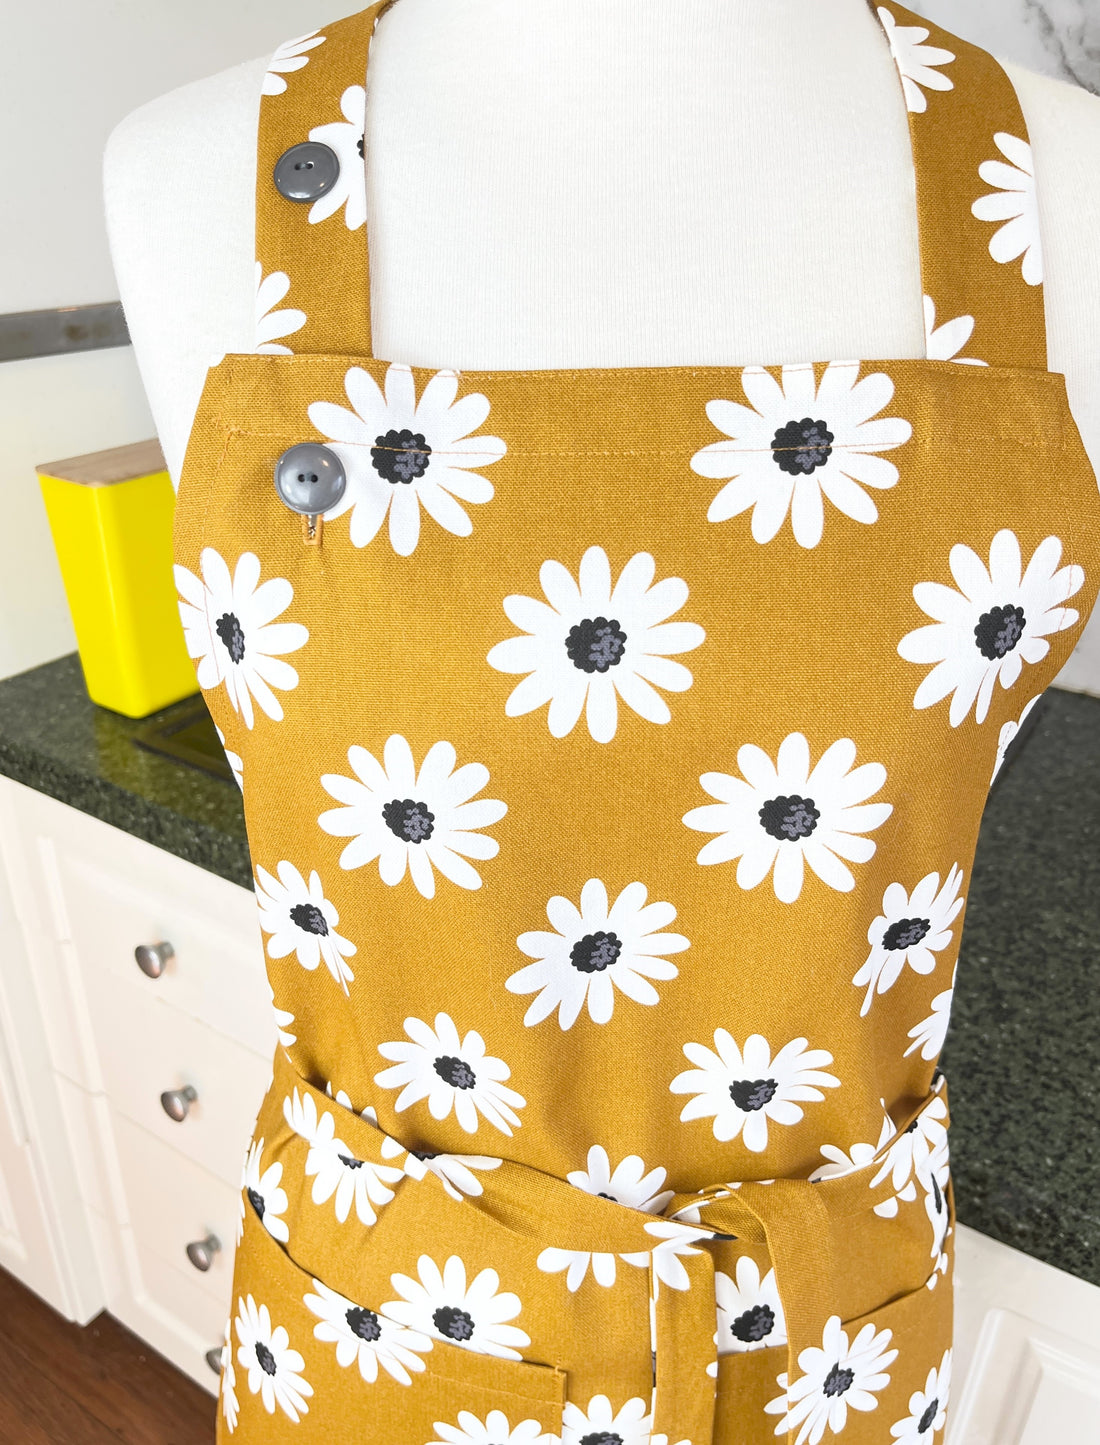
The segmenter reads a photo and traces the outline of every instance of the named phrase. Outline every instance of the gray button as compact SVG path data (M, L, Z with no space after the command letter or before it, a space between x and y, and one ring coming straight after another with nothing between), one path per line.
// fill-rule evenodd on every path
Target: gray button
M286 199L297 202L312 202L333 189L339 174L340 166L336 153L326 144L315 142L305 142L291 147L281 155L275 165L273 176L275 187Z
M340 459L331 449L316 443L303 443L288 448L277 460L274 470L274 483L281 500L294 512L309 516L322 514L337 504L343 496L346 486L346 474Z

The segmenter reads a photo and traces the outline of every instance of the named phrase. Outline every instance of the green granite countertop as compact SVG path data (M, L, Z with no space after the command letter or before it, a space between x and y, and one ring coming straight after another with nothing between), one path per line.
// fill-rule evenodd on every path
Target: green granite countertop
M941 1061L951 1091L953 1175L961 1222L1100 1286L1100 700L1051 689L1038 713L1037 724L999 780L986 811L973 870L951 1022ZM0 682L0 772L245 887L253 881L238 786L134 746L133 736L145 723L173 717L172 707L139 724L92 704L87 696L76 653Z

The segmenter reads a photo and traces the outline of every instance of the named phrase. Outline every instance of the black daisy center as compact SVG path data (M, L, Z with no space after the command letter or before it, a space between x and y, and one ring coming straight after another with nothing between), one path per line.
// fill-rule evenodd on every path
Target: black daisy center
M314 903L300 903L294 905L290 910L290 920L299 928L308 933L322 937L328 935L328 925L323 913Z
M918 1434L923 1434L930 1429L935 1418L939 1411L939 1406L938 1397L934 1397L921 1416L917 1428Z
M767 1304L758 1304L737 1317L730 1325L731 1334L737 1339L745 1343L755 1343L765 1338L773 1332L775 1324L775 1313Z
M773 458L780 470L789 475L802 476L811 474L818 468L826 464L831 453L834 436L823 420L805 417L800 420L793 420L777 430L772 442Z
M239 620L233 612L226 612L215 622L215 631L235 664L240 664L245 654L245 636Z
M414 433L409 428L392 429L376 437L376 444L371 449L371 458L375 469L382 478L392 484L408 484L424 475L427 470L432 449L422 433Z
M766 1106L777 1092L778 1084L776 1080L770 1078L753 1080L735 1080L730 1082L728 1088L731 1099L740 1109L747 1112L758 1111Z
M762 826L770 836L780 841L793 841L810 836L817 826L821 812L815 807L814 800L796 795L774 797L766 802L758 811Z
M597 1431L586 1434L580 1438L579 1445L623 1445L623 1437L618 1433L611 1431Z
M934 1173L931 1178L935 1212L937 1215L941 1213L943 1208L943 1201L942 1194Z
M361 159L365 157L365 136L361 136L358 138L357 145L358 153Z
M342 1154L336 1155L340 1161L345 1167L353 1170L362 1167L363 1161L353 1156Z
M991 661L1002 659L1019 644L1024 634L1027 620L1022 608L1013 604L994 607L982 615L974 628L976 644L982 655Z
M384 821L394 835L402 842L420 844L432 836L435 817L425 802L406 798L392 800L383 806L382 813Z
M579 971L587 973L602 972L617 961L624 946L613 931L598 931L580 938L573 946L570 953L570 961Z
M616 1203L619 1202L615 1196L604 1191L597 1191L597 1197L602 1197Z
M599 617L584 619L570 628L565 643L567 654L577 668L590 674L596 672L603 674L622 660L627 638L617 619Z
M932 929L930 919L920 918L903 918L895 921L885 932L882 941L883 948L889 951L906 950L920 943Z
M838 1396L846 1392L851 1386L854 1380L854 1372L849 1368L842 1368L838 1362L831 1369L822 1386L822 1393L828 1397Z
M424 1161L436 1158L438 1152L427 1151L409 1150L412 1155L422 1161Z
M436 1328L442 1336L457 1341L468 1341L474 1336L474 1321L468 1312L458 1306L441 1306L434 1311L432 1317Z
M267 1345L261 1341L256 1341L254 1346L257 1359L264 1372L270 1376L275 1376L277 1369L275 1357Z
M472 1067L461 1058L452 1056L439 1056L434 1061L434 1069L442 1079L453 1087L461 1089L468 1089L476 1086L476 1074Z
M367 1342L373 1343L380 1339L382 1332L378 1315L373 1311L360 1307L353 1307L346 1311L345 1318L350 1331L359 1338Z
M262 1219L264 1215L266 1204L263 1195L253 1188L249 1187L246 1192L248 1199L258 1216Z

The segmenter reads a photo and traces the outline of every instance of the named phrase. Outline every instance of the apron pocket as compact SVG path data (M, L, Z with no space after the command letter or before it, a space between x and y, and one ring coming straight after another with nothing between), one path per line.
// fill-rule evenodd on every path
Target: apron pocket
M790 1406L797 1433L806 1424L806 1439L816 1438L811 1423L833 1421L832 1430L844 1430L845 1445L880 1445L883 1441L919 1439L933 1445L943 1427L950 1374L953 1321L952 1275L933 1270L923 1285L871 1311L826 1329L823 1339L802 1354L800 1364L813 1383ZM762 1439L766 1428L777 1432L788 1410L779 1376L785 1376L789 1363L786 1344L718 1356L715 1445L740 1445L755 1420ZM845 1420L838 1419L842 1403Z
M411 1445L443 1445L465 1437L499 1439L526 1422L524 1445L538 1445L544 1435L560 1437L567 1373L552 1366L483 1354L411 1329L380 1314L372 1304L340 1295L311 1273L299 1267L246 1202L243 1239L236 1253L230 1321L230 1369L223 1369L217 1442L250 1445L297 1437L292 1425L308 1415L313 1439L355 1440L357 1445L391 1445L396 1438Z

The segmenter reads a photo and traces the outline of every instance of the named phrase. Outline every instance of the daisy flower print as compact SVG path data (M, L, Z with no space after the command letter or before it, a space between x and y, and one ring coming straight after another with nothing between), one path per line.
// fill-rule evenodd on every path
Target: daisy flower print
M239 1343L237 1359L247 1377L248 1386L253 1395L259 1393L267 1413L273 1414L278 1405L294 1424L309 1411L307 1400L313 1393L313 1388L303 1376L304 1360L302 1355L290 1346L289 1334L283 1325L273 1326L268 1307L264 1304L258 1305L250 1293L246 1299L238 1299L238 1311L235 1323Z
M995 760L990 782L990 787L1003 766L1008 749L1021 730L1025 721L1040 699L1041 693L1028 701L1018 719L1005 722L1000 729Z
M579 908L564 896L556 895L547 902L547 916L556 931L533 931L520 934L516 942L523 953L537 960L516 971L504 983L512 993L537 995L528 1008L523 1021L532 1027L557 1010L561 1030L571 1028L584 1008L594 1023L608 1023L615 1007L615 988L636 1002L654 1006L660 997L648 979L666 980L677 976L678 967L659 955L685 950L690 942L683 935L658 931L674 920L677 911L669 902L646 902L647 888L640 882L629 883L610 906L605 883L593 877L581 889Z
M975 358L963 357L956 354L970 341L975 325L975 318L970 315L961 315L937 326L935 305L931 297L925 295L923 299L926 348L927 358L931 360L952 360L959 364L986 366L986 362Z
M721 523L752 508L751 533L756 543L767 544L777 536L789 513L796 541L804 548L815 548L823 538L825 500L851 519L868 525L878 520L878 507L865 489L889 489L898 482L898 467L878 454L905 444L913 433L907 419L880 415L894 397L894 382L882 371L859 378L860 361L829 362L818 386L812 364L783 365L779 381L764 367L744 368L740 381L749 406L724 398L706 404L706 416L726 438L703 447L691 458L690 467L702 477L728 479L711 501L706 518Z
M652 1422L648 1403L641 1397L630 1397L617 1412L606 1394L598 1394L590 1399L585 1409L573 1401L566 1402L562 1418L561 1445L613 1445L651 1445L650 1429Z
M891 1426L892 1445L931 1445L935 1435L944 1428L950 1391L952 1349L948 1347L944 1352L938 1367L933 1366L929 1371L923 1388L910 1395L908 1415Z
M239 1413L239 1402L236 1392L236 1374L233 1364L231 1336L231 1319L227 1317L221 1356L221 1377L219 1389L222 1409L230 1435L235 1430Z
M312 224L324 221L343 208L347 230L356 230L364 226L366 219L366 184L364 156L365 90L361 84L345 88L340 100L340 109L345 119L313 127L309 132L309 140L328 145L337 154L339 169L336 184L309 207L308 220Z
M736 880L741 889L755 889L771 872L776 898L785 903L794 903L802 892L805 864L825 885L842 892L854 889L854 876L843 860L865 864L874 854L876 843L862 835L881 826L893 811L891 803L867 801L886 784L886 770L879 762L855 766L856 744L846 737L831 744L812 768L808 741L797 731L782 740L775 763L758 745L744 744L736 752L742 778L715 771L702 774L699 783L717 801L690 809L681 820L689 827L716 835L699 850L697 862L708 865L738 860Z
M313 1331L316 1340L335 1345L336 1362L342 1369L356 1364L363 1381L374 1384L379 1378L380 1367L401 1384L408 1385L412 1382L410 1372L424 1371L425 1363L419 1356L433 1347L427 1335L398 1324L375 1311L358 1305L314 1278L313 1285L316 1292L303 1295L305 1306L320 1319Z
M785 1371L776 1378L783 1392L765 1405L765 1412L784 1415L776 1429L777 1435L797 1428L794 1445L819 1445L827 1429L833 1434L840 1434L847 1426L849 1409L865 1412L878 1408L877 1394L890 1383L887 1368L896 1358L899 1350L888 1348L893 1330L878 1330L872 1320L865 1323L851 1342L837 1315L831 1315L824 1328L821 1348L810 1346L800 1352L797 1362L803 1372L791 1386Z
M863 1017L869 1012L874 995L887 993L906 965L922 975L932 972L937 962L935 955L949 946L953 936L951 925L965 904L959 894L963 874L957 865L953 865L942 885L939 873L930 873L923 878L910 895L901 883L891 883L883 894L883 912L874 919L868 931L871 952L852 980L856 987L867 986L860 1012Z
M307 627L294 621L278 621L293 600L293 587L285 578L273 577L260 583L261 565L259 557L249 550L239 555L232 576L228 564L217 550L207 545L200 554L201 578L177 562L172 569L179 594L178 605L189 657L197 661L197 679L200 689L211 690L224 686L230 702L250 730L254 725L254 700L266 717L281 722L285 713L275 690L284 691L298 687L299 674L282 656L303 647L309 636Z
M269 957L279 959L292 955L303 968L313 972L322 961L346 994L354 975L344 958L356 952L356 945L335 932L339 916L334 906L326 899L316 870L311 871L308 886L297 868L285 859L276 864L277 878L261 865L256 866L254 888L259 908L261 930L268 936L266 946Z
M402 1298L381 1305L381 1313L400 1324L424 1334L479 1353L520 1360L519 1349L530 1344L530 1338L522 1329L508 1323L521 1312L521 1303L516 1293L498 1291L500 1280L496 1270L485 1266L468 1285L465 1261L452 1254L441 1269L427 1253L419 1256L417 1280L400 1272L391 1276L391 1285Z
M561 738L573 731L583 711L590 736L597 742L610 742L617 730L619 700L647 721L662 724L671 721L669 706L656 688L677 692L688 690L693 680L690 670L670 656L697 648L705 638L704 628L690 621L672 620L688 600L688 586L682 579L673 577L654 582L656 565L650 553L637 553L626 563L613 586L608 553L600 546L590 546L581 557L577 579L560 561L546 560L540 568L539 578L546 601L519 594L506 596L502 604L509 619L525 634L498 642L487 654L488 664L501 672L526 674L509 695L504 710L509 717L521 716L549 703L547 722L551 736Z
M950 696L950 725L957 728L974 709L976 723L985 722L996 682L1008 690L1019 680L1025 664L1034 664L1046 657L1051 647L1046 636L1073 627L1080 619L1077 611L1063 604L1083 587L1084 571L1077 565L1059 566L1063 543L1053 535L1041 541L1023 570L1019 540L1011 529L1002 529L992 538L988 566L972 548L959 542L950 549L949 566L958 591L936 581L919 582L912 590L916 603L932 621L907 633L898 644L898 654L907 661L932 667L916 689L912 705L918 710L933 706Z
M280 344L279 339L300 330L306 321L306 313L296 308L276 309L289 291L290 282L287 274L279 270L264 278L261 265L258 260L255 265L256 296L255 301L255 352L259 354L291 354L291 347Z
M952 974L951 985L933 998L931 1005L931 1013L909 1029L908 1036L914 1041L904 1050L904 1057L919 1049L921 1058L927 1061L933 1061L939 1057L945 1041L950 1018L957 964Z
M994 261L1004 264L1022 257L1022 278L1029 285L1040 285L1043 278L1043 264L1032 152L1029 142L1005 132L997 132L993 138L1004 159L988 159L979 166L979 178L997 189L973 201L972 212L979 220L1000 223L989 239L989 251Z
M774 1268L768 1269L762 1279L757 1263L748 1255L742 1255L737 1260L734 1279L720 1269L715 1272L716 1299L718 1308L717 1350L720 1355L785 1344L787 1340L784 1312L779 1296Z
M483 1421L469 1411L463 1410L458 1411L456 1426L442 1421L433 1422L438 1437L428 1445L560 1445L559 1435L544 1433L540 1422L533 1418L524 1419L512 1428L506 1415L500 1409L492 1409Z
M432 1118L442 1120L453 1112L459 1124L467 1133L477 1132L481 1116L509 1137L521 1121L515 1110L525 1105L525 1098L502 1082L510 1076L510 1068L501 1060L485 1053L485 1043L477 1030L469 1030L462 1040L451 1017L442 1011L436 1015L434 1027L415 1017L406 1018L404 1026L410 1042L398 1041L378 1044L379 1053L398 1062L373 1076L379 1087L401 1089L393 1105L396 1113L426 1098Z
M336 1218L341 1223L346 1223L354 1203L356 1215L361 1224L372 1225L377 1221L377 1210L393 1199L394 1191L389 1187L403 1176L403 1169L388 1164L357 1159L337 1133L334 1115L326 1110L319 1115L311 1095L303 1095L295 1088L290 1097L284 1099L283 1114L291 1129L309 1144L304 1170L305 1176L313 1178L311 1197L314 1204L321 1206L333 1199Z
M282 1163L277 1160L262 1168L264 1138L249 1142L242 1172L240 1200L240 1215L241 1225L238 1229L237 1242L241 1243L246 1199L271 1235L284 1244L289 1240L289 1232L286 1221L281 1217L288 1207L288 1196L281 1186Z
M268 64L260 92L267 97L284 93L288 89L284 75L299 70L307 64L310 57L308 52L325 42L325 37L316 30L281 43L275 50Z
M408 875L423 898L435 896L435 869L455 885L471 890L481 887L481 874L466 859L490 860L499 850L498 841L477 831L498 822L508 809L503 801L475 797L489 782L488 768L472 761L456 769L456 751L449 742L439 740L430 747L418 771L407 739L395 733L384 744L382 763L365 748L354 744L347 753L354 776L323 774L320 784L343 805L321 813L317 823L328 834L353 838L340 853L340 867L350 870L377 862L381 881L395 887Z
M474 527L464 505L484 504L494 496L494 486L479 470L503 458L507 445L498 437L477 433L489 415L490 403L482 393L469 393L457 399L459 372L440 369L427 382L418 402L413 369L406 364L392 363L387 367L383 391L367 370L352 366L345 375L345 389L351 410L327 401L316 401L307 408L310 421L327 438L344 465L348 485L340 501L323 514L328 521L350 510L349 536L354 547L364 547L375 538L388 516L389 542L398 556L411 557L420 539L421 509L445 532L457 537L469 537Z
M926 44L930 32L926 27L899 26L890 11L880 6L877 12L886 33L902 82L908 111L922 114L928 107L924 90L948 91L954 88L953 81L938 68L955 60L955 54L943 48Z
M680 1118L684 1122L703 1117L712 1118L714 1137L723 1143L740 1136L748 1150L761 1153L768 1144L769 1118L774 1124L790 1126L803 1119L802 1103L824 1099L823 1088L839 1086L840 1080L821 1067L833 1062L833 1055L824 1049L809 1049L806 1037L798 1037L781 1048L773 1057L767 1040L759 1033L747 1037L743 1052L726 1029L720 1027L714 1031L714 1050L695 1041L683 1044L683 1052L696 1067L679 1073L669 1084L671 1093L694 1095L681 1109Z

